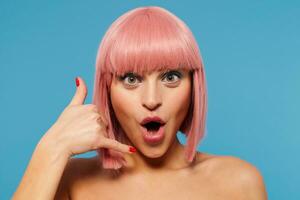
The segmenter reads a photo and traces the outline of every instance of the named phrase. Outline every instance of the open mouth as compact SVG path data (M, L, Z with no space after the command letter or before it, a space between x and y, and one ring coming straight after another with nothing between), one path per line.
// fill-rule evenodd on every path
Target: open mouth
M152 121L150 122L149 122L143 125L141 125L147 129L147 131L158 131L160 127L164 125L165 124L163 124L159 122Z
M150 145L155 145L160 144L163 140L165 136L165 123L160 121L149 121L141 125L141 134L145 142Z
M150 122L149 122L143 125L141 125L147 129L147 131L151 132L155 132L159 130L160 127L166 125L159 122L152 121Z

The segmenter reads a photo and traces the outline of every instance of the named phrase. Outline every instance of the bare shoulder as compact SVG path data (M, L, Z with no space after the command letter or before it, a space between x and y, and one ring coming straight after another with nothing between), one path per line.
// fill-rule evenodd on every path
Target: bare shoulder
M65 168L58 187L55 197L55 199L64 200L69 200L71 195L70 194L70 190L73 186L73 184L79 182L76 180L82 180L90 176L93 176L95 172L99 172L99 162L97 161L97 157L92 157L94 158L70 158Z
M220 186L222 189L226 188L226 191L230 191L233 197L239 197L239 199L246 199L267 200L267 195L263 177L257 167L250 163L237 157L231 156L216 155L208 154L203 154L201 163L201 158L199 164L201 169L205 169L206 174L212 179L215 184Z

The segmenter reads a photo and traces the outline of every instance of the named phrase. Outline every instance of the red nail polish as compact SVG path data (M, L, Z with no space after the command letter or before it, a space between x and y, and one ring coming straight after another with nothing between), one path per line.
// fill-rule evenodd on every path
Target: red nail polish
M76 77L75 81L76 79L76 85L78 88L79 84L79 79Z
M136 149L134 147L130 146L129 149L129 151L134 153L135 151L136 153Z

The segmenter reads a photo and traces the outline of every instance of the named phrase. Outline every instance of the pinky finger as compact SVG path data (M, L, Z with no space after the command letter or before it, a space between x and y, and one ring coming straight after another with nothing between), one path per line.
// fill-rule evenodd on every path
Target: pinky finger
M129 145L123 144L115 140L111 139L110 139L103 137L101 141L101 147L114 149L114 150L126 153L131 153L129 154L136 152L136 149L133 147Z

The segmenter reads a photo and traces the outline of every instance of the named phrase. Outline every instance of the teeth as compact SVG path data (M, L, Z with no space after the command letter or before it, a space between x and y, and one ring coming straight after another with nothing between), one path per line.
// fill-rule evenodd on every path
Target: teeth
M159 129L155 130L148 130L147 128L147 133L151 135L153 135L157 133Z

